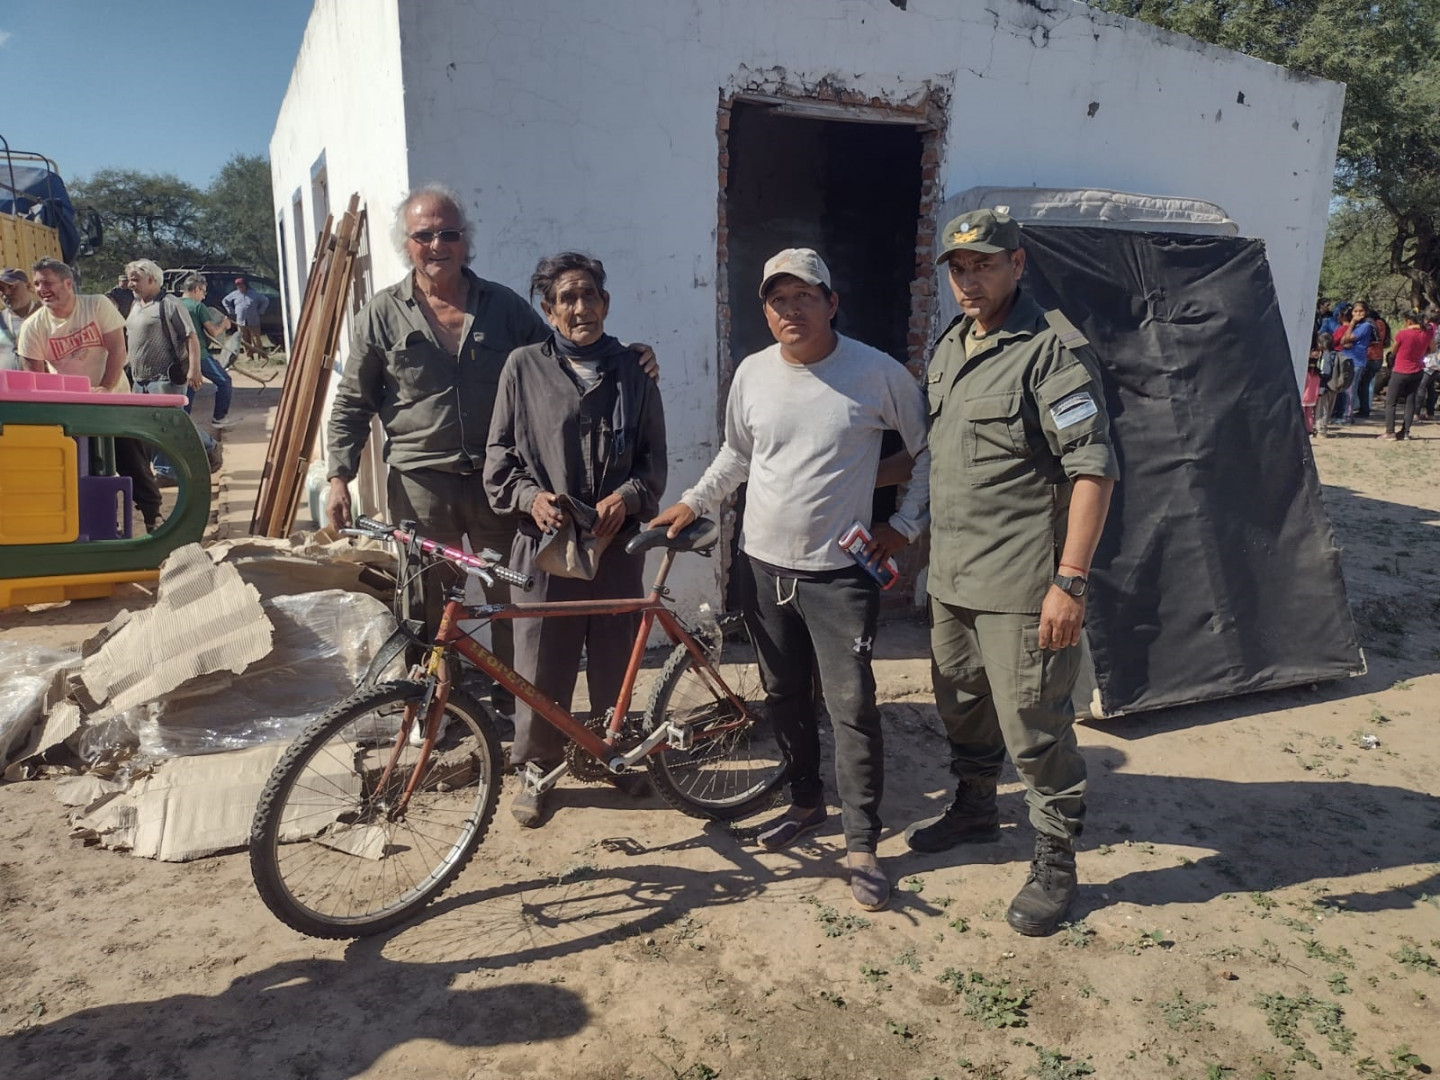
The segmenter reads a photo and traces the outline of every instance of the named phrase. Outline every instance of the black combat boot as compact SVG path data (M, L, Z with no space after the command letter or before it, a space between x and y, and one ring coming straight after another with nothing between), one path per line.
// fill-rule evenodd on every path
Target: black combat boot
M1076 864L1072 840L1041 833L1037 837L1034 855L1026 882L1012 902L1007 912L1007 923L1019 933L1028 936L1046 936L1054 932L1065 918L1077 891Z
M906 831L906 841L911 850L924 853L940 852L964 843L991 843L1000 839L997 802L997 780L989 779L960 780L955 800L949 804L941 815L914 824Z

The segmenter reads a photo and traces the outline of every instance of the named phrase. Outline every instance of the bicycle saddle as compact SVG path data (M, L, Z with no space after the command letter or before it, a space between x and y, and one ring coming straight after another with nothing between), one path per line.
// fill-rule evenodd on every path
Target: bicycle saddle
M685 528L673 539L666 538L667 528L643 529L625 545L626 554L634 554L662 546L676 552L695 552L708 555L720 538L719 526L709 518L701 517Z

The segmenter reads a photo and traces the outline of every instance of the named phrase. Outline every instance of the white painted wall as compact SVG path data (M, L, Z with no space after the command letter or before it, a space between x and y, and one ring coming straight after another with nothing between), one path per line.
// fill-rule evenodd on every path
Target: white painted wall
M401 261L388 242L389 211L407 189L409 181L397 0L316 0L269 147L276 212L284 217L291 324L297 324L302 284L314 251L314 238L324 219L325 207L317 216L311 169L324 153L331 213L342 213L351 193L358 191L374 217L370 229L377 282L387 283L401 276ZM305 225L304 251L295 250L292 199L298 189L301 196Z
M940 172L946 194L979 185L1098 187L1219 202L1247 235L1265 239L1298 367L1308 342L1344 89L1063 0L1050 13L1022 0L967 5L949 0L911 0L905 12L885 0L732 0L721 3L644 0L486 0L319 0L272 148L278 199L288 197L300 173L316 157L315 132L326 132L333 199L359 188L376 210L394 201L407 161L411 180L441 179L459 189L478 221L475 266L481 274L521 290L539 255L573 246L600 256L611 274L611 329L622 338L649 341L660 356L671 451L669 498L693 482L716 452L716 107L720 97L741 90L802 92L825 79L891 102L913 99L931 85L953 95ZM403 97L388 63L374 72L339 45L386 32L397 16L404 77ZM677 591L685 602L715 593L717 568L690 557L677 566ZM362 67L367 116L355 118L356 102L328 91L318 73ZM389 43L366 42L364 54L390 56ZM737 282L734 302L745 303L750 290ZM311 109L333 119L316 125ZM392 115L403 99L403 124Z

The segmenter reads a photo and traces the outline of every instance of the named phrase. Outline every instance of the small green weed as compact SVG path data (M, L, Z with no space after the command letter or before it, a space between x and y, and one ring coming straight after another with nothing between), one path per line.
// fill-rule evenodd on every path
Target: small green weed
M847 936L872 925L871 921L861 916L850 914L841 915L834 907L822 904L814 895L807 895L800 898L816 907L816 920L821 926L826 937L836 937Z
M1079 949L1086 948L1091 944L1097 933L1082 920L1077 922L1069 922L1061 924L1061 929L1065 934L1060 940L1061 945Z
M916 954L916 947L912 944L893 957L893 964L918 974L921 969L921 962Z
M1431 1071L1420 1058L1410 1050L1408 1044L1401 1044L1389 1051L1389 1065L1383 1065L1370 1056L1356 1062L1357 1073L1364 1080L1404 1080L1415 1072L1426 1074Z
M884 978L889 974L888 970L873 964L864 963L860 964L860 973L867 982L888 989L889 985L883 983Z
M1432 955L1420 949L1413 941L1402 939L1401 947L1390 955L1402 966L1413 972L1426 972L1433 975L1440 975L1440 965ZM1432 941L1432 945L1440 946L1440 942Z
M845 1007L846 1001L840 994L832 992L828 990L821 990L817 995L819 999L839 1008Z
M1041 1080L1078 1080L1082 1077L1094 1075L1095 1069L1086 1061L1075 1061L1060 1051L1050 1050L1041 1046L1034 1046L1039 1060L1037 1064L1026 1068L1024 1075Z
M900 1038L906 1040L914 1039L916 1033L908 1024L893 1020L888 1020L886 1026L887 1032Z
M1342 945L1333 950L1327 949L1319 942L1313 939L1305 939L1301 943L1307 958L1317 959L1336 966L1351 970L1355 969L1355 964L1348 950Z
M986 1027L1006 1028L1026 1026L1028 1005L1033 992L1028 986L1012 988L1008 979L989 980L979 971L972 971L967 975L954 968L947 968L937 980L966 999L966 1015L980 1021Z
M1171 1030L1197 1031L1208 1028L1213 1029L1213 1025L1201 1024L1201 1017L1205 1011L1214 1007L1210 1002L1191 1002L1181 990L1177 990L1172 998L1158 1003L1157 1007L1166 1021Z
M1278 902L1271 897L1267 893L1257 891L1249 893L1249 897L1254 904L1266 912L1278 907Z
M911 876L903 881L902 885L905 890L918 894L922 892L925 886L924 880L917 876Z
M962 934L967 932L969 928L968 920L963 917L956 917L947 924L958 933Z
M1347 985L1346 976L1342 973L1337 971L1330 974L1327 978L1327 983L1332 994L1338 996L1352 993L1351 988Z
M1252 1003L1264 1013L1267 1027L1278 1040L1292 1050L1292 1060L1305 1062L1317 1069L1322 1068L1318 1059L1306 1045L1300 1030L1301 1020L1308 1019L1315 1032L1328 1038L1331 1048L1346 1054L1352 1052L1355 1033L1343 1025L1343 1011L1338 1004L1322 1002L1307 994L1295 998L1277 993L1259 995Z

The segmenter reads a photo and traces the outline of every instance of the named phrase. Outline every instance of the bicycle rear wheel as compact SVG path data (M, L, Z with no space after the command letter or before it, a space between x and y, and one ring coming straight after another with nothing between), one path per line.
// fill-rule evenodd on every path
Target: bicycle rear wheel
M493 726L483 707L464 693L452 690L445 709L446 725L402 815L397 807L421 753L405 742L395 766L381 785L407 706L424 698L425 683L407 681L383 684L351 695L310 726L281 758L263 790L252 825L250 852L252 875L263 901L280 920L301 933L324 938L347 938L382 932L403 922L444 891L465 866L486 834L497 804L502 772L501 750Z
M731 648L724 662L715 661L714 669L740 704L727 697L697 664L683 643L675 648L663 668L643 720L646 734L667 723L684 731L689 739L689 750L665 745L644 760L656 789L670 806L692 817L729 821L740 819L769 804L788 774L789 762L777 743L763 706L764 691L747 642L741 648Z

